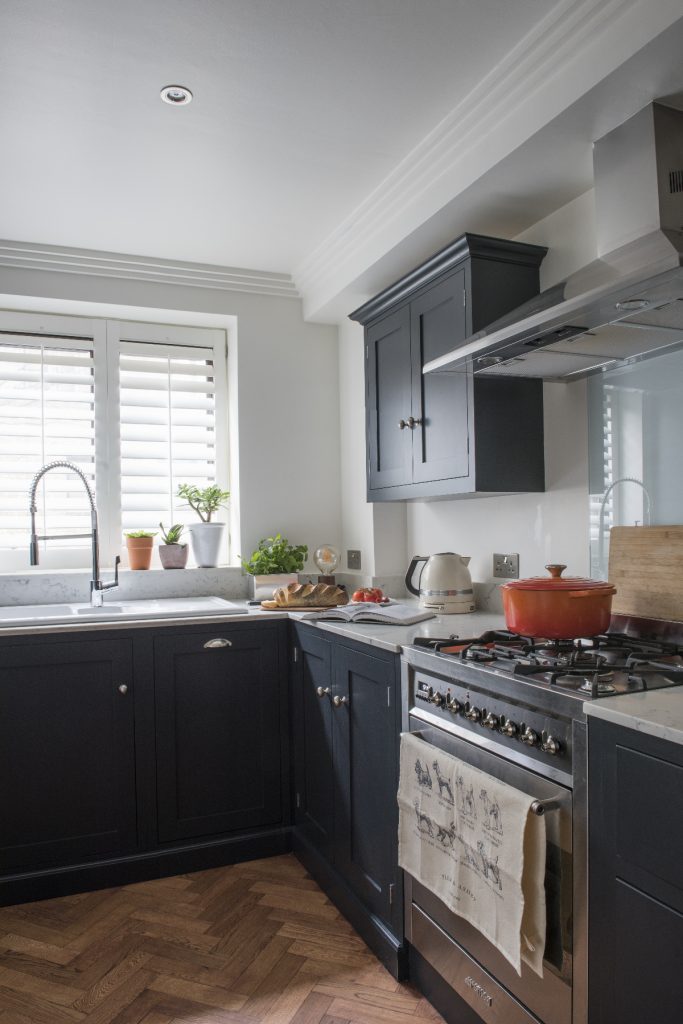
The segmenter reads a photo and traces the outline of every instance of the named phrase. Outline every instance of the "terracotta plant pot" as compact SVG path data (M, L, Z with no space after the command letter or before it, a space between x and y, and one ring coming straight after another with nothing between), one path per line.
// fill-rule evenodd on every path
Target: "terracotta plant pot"
M158 548L159 558L164 569L184 569L187 564L189 549L188 544L160 544Z
M545 567L551 574L550 578L533 578L506 583L501 589L507 628L526 637L555 639L588 638L606 632L609 628L611 613L612 597L617 591L610 583L596 580L561 576L565 565L549 565Z
M126 543L128 554L129 566L131 570L149 570L152 556L154 537L126 537Z

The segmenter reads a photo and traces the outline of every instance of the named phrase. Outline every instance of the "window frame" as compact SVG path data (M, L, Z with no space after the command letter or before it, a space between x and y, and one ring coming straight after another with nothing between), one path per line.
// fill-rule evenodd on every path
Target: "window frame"
M110 569L125 544L122 529L119 359L121 342L210 350L213 363L216 405L215 434L216 484L229 491L229 467L228 350L226 330L218 328L185 326L120 319L6 311L0 311L0 332L38 337L44 336L58 343L63 339L65 347L90 347L93 352L96 498L99 529L101 566ZM84 541L79 547L51 548L49 544L41 546L41 568L57 572L90 567L90 546ZM2 547L0 537L0 574L28 569L28 549ZM227 546L222 553L229 560L229 531L225 531Z

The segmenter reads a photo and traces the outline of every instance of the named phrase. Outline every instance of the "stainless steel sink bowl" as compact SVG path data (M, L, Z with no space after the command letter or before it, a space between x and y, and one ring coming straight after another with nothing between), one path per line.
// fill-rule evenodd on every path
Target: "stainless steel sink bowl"
M95 620L117 620L136 621L146 619L208 617L220 617L245 613L244 605L216 597L171 598L106 602L102 607L93 607L86 603L17 606L0 606L0 626L24 625Z

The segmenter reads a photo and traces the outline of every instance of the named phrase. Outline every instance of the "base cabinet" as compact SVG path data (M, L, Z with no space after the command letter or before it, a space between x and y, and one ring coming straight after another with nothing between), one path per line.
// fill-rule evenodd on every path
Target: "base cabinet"
M134 849L136 841L136 810L132 644L124 638L118 641L88 640L27 646L4 645L0 655L0 875L62 865L99 857L121 855Z
M352 894L369 917L379 924L379 955L388 953L382 941L387 939L395 954L402 941L402 889L397 846L398 811L396 803L400 720L398 657L387 652L364 648L331 636L329 640L310 627L298 626L295 635L298 669L293 680L295 803L295 834L330 871L330 885ZM372 928L364 936L372 944Z
M589 719L589 862L590 884L589 917L589 1024L679 1024L682 1018L683 980L680 967L683 957L683 747L596 719Z
M277 647L261 629L224 628L218 625L213 637L189 632L154 639L158 837L161 842L215 835L278 823L282 816L281 771L281 687L277 669Z

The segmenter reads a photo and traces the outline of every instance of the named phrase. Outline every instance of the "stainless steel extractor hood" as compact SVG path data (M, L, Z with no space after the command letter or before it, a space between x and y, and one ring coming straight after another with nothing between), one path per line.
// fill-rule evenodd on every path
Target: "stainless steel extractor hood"
M653 103L594 144L595 199L599 259L472 337L451 352L426 364L423 372L461 372L466 369L484 375L537 377L552 380L573 380L619 364L683 346L683 111Z

